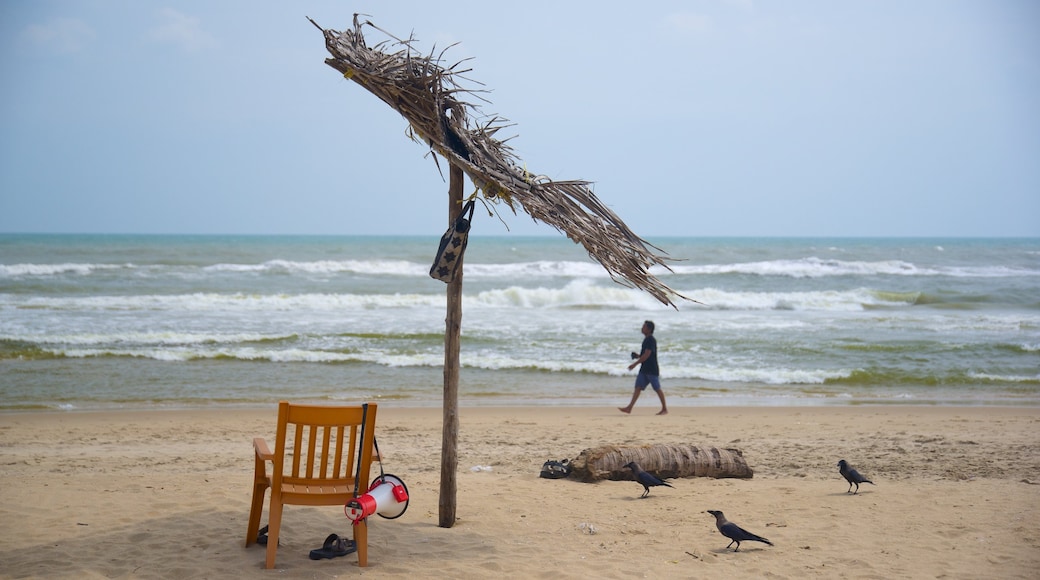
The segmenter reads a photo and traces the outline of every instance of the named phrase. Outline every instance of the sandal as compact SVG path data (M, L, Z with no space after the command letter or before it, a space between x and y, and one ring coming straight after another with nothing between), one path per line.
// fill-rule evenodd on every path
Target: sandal
M329 559L346 555L355 552L357 548L355 542L346 538L341 538L336 534L330 534L326 539L322 548L311 550L309 556L311 560Z

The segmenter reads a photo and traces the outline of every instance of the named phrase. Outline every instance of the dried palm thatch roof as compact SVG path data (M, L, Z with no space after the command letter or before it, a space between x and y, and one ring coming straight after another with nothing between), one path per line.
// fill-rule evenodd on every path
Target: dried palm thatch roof
M447 67L442 65L443 53L423 55L415 50L413 37L402 41L368 21L360 22L355 13L352 30L338 31L323 28L311 20L324 34L330 57L324 62L378 97L408 120L412 133L427 142L433 151L464 171L488 201L505 203L515 214L518 205L534 219L550 225L584 247L591 257L601 264L615 281L646 291L662 303L674 306L673 297L683 298L648 271L653 265L669 268L662 251L634 234L621 219L595 196L587 180L557 181L528 172L506 143L495 138L496 132L509 125L506 120L496 116L478 124L471 116L479 107L463 100L483 91L463 88L459 82L469 70L458 69L460 63ZM362 28L367 25L385 34L390 38L371 47L367 45Z

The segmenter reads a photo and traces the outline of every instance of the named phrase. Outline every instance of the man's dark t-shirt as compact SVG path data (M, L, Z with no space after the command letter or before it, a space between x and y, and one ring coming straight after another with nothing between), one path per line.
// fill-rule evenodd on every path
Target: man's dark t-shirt
M657 354L656 339L651 335L645 337L642 343L641 353L650 350L651 354L641 365L639 372L651 376L657 376L660 374L658 365Z

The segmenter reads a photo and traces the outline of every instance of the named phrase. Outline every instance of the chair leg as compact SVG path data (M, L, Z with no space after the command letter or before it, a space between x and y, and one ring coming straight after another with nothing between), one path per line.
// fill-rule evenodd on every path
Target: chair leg
M269 510L268 539L265 567L268 569L274 568L278 543L283 505L280 500L276 500L272 492L272 498Z
M259 530L265 496L268 485L266 481L255 481L253 490L252 501L247 530L247 534L245 546L248 547L256 542L257 536Z
M352 526L355 544L357 549L359 567L367 567L368 549L368 544L367 540L368 536L367 522L367 518Z

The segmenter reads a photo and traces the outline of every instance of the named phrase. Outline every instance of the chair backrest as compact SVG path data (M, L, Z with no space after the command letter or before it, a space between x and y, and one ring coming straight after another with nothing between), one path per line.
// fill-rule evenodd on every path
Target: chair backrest
M326 406L296 405L282 400L279 405L279 413L274 453L272 485L276 488L315 486L329 490L330 494L343 493L344 487L357 488L359 493L365 493L370 479L370 470L373 453L377 404L371 403L354 406ZM315 495L312 488L307 495Z

